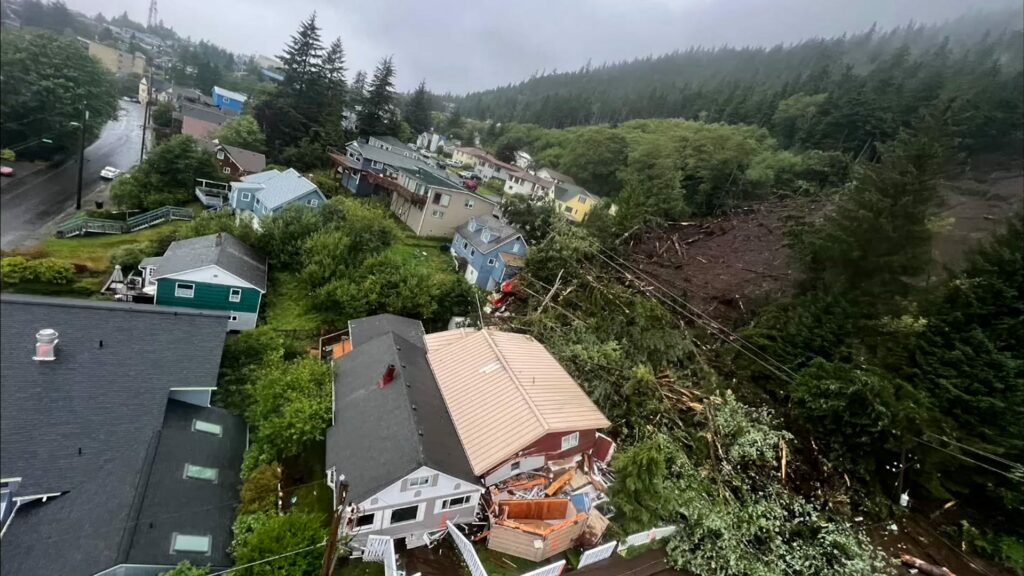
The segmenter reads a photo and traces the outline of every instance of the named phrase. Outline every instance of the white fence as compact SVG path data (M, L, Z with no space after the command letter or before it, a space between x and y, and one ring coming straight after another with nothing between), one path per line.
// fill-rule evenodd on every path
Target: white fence
M669 526L652 529L628 536L625 541L619 546L619 550L621 551L633 546L643 545L665 537L675 532L677 528L676 526Z
M613 554L619 544L614 541L585 551L581 557L577 568L581 568L591 564L599 562L608 558Z
M566 561L564 560L535 570L521 576L560 576L566 565Z
M402 573L398 570L393 538L385 536L370 535L367 544L363 551L362 558L364 562L368 561L373 562L384 563L385 576L402 576Z
M487 573L475 551L471 542L462 534L458 530L451 522L446 522L448 531L462 555L469 569L472 576L487 576Z

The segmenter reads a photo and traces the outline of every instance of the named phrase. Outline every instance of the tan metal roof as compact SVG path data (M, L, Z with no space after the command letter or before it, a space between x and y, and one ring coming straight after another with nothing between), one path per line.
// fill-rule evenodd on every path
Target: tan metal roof
M611 424L579 386L544 347L530 336L491 330L458 329L426 335L427 356L474 473L482 475L548 433L605 428Z

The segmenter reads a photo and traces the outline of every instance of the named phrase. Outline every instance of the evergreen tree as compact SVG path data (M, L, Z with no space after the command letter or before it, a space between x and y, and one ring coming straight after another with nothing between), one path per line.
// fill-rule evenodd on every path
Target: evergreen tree
M353 104L359 105L365 97L366 93L367 76L365 71L359 69L354 76L350 90L350 99Z
M418 135L430 129L430 104L429 100L430 96L426 88L425 79L419 85L412 95L406 108L405 119L414 133Z
M319 88L318 84L323 77L323 62L324 50L320 36L320 29L316 22L316 12L300 24L299 30L291 38L280 58L284 68L284 80L282 84L284 91L294 94L300 94L310 89Z
M359 130L362 135L396 135L399 127L395 104L396 97L394 83L396 73L391 56L381 59L368 86L358 117Z
M345 76L345 58L343 46L340 38L336 38L329 47L323 59L323 67L326 92L324 101L322 125L323 139L326 144L340 146L344 144L344 133L341 125L343 112L346 105L346 96L347 88Z

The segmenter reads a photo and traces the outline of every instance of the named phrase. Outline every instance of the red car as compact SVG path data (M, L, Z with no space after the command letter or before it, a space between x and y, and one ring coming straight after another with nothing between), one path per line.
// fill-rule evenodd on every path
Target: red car
M471 190L476 190L478 186L478 181L471 179L464 179L463 184L467 189Z
M0 176L8 177L13 176L15 171L12 167L6 166L0 166Z

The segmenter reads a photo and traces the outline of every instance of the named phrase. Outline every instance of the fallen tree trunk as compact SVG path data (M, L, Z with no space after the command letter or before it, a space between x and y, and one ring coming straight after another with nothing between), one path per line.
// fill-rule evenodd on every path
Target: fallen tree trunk
M930 576L955 576L955 574L946 568L934 565L926 562L908 554L902 553L899 558L903 564L909 567L915 568Z

